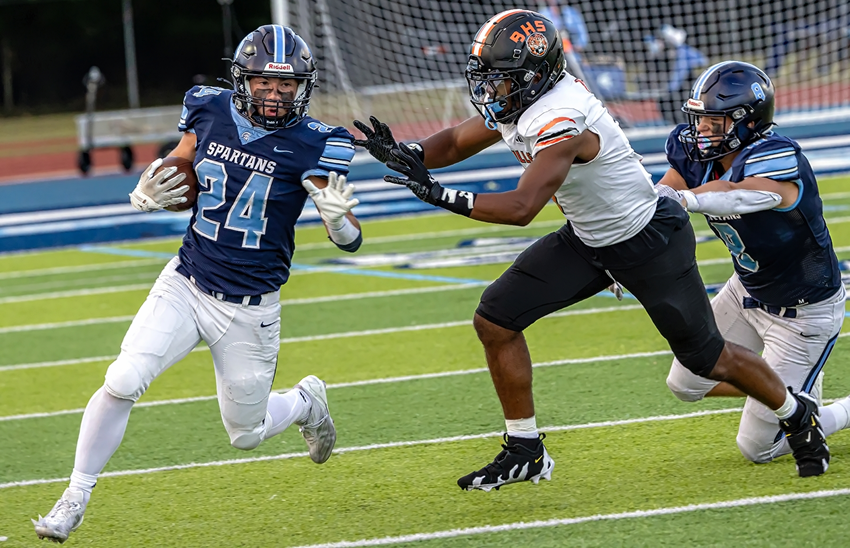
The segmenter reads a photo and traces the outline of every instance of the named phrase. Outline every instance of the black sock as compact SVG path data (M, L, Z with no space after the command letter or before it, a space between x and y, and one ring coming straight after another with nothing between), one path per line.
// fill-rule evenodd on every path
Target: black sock
M508 443L512 445L518 445L526 448L530 450L536 450L538 447L540 442L539 437L531 438L527 438L511 436L509 434L508 439Z

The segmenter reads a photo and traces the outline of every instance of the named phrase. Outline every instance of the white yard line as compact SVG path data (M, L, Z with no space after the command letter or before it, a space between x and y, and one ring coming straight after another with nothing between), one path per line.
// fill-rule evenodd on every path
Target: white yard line
M473 368L469 369L381 378L327 384L327 389L333 389L393 383L467 375L487 372L488 368ZM668 350L662 350L618 355L610 355L582 358L571 358L535 363L531 367L538 368L562 365L592 363L668 355L672 353ZM82 413L84 408L78 408L51 412L43 412L5 416L0 416L0 422L14 421ZM145 402L141 402L134 405L135 408L149 407L180 404L214 400L218 396L210 395Z
M49 299L94 295L134 291L145 290L149 290L152 286L151 282L146 284L138 284L99 288L83 289L45 293L15 296L0 298L0 304L15 303Z
M90 264L75 266L28 270L22 271L13 271L0 273L0 279L18 278L70 273L94 271L99 271L109 269L131 268L141 266L147 266L155 264L163 264L168 261L165 259L143 259L145 260L122 261L108 262L97 264Z
M307 452L296 452L276 455L223 460L199 463L191 463L151 468L108 472L100 474L99 478L134 475L142 475L170 471L196 468L213 467L269 461L284 460L308 456ZM687 419L707 416L740 412L742 408L717 409L674 415L666 415L569 425L541 427L540 431L551 432L563 432L567 431L620 426L644 423ZM487 433L420 440L403 441L339 448L334 450L334 454L339 454L395 448L449 443L497 437L501 436L502 432ZM0 483L0 489L33 485L37 485L69 481L67 477L57 478L26 480L4 483Z
M451 291L475 288L486 284L458 284L424 287L418 287L394 290L333 295L309 298L291 299L281 300L281 306L288 306L373 298L380 298L394 296ZM0 334L8 332L23 332L88 325L95 325L101 323L112 323L132 320L133 316L97 318L38 324L33 324L0 328Z
M0 328L0 334L22 332L26 332L53 329L113 323L129 322L134 318L133 314L128 316L124 316L86 319L61 322L57 322L6 327Z
M306 545L302 545L295 548L355 548L377 546L386 546L405 543L479 535L521 530L537 529L573 525L592 522L656 517L702 511L765 505L794 501L810 500L850 495L850 489L837 489L746 498L715 502L692 504L684 506L658 508L618 513L594 515L570 518L565 518L480 526L460 529L456 529L359 540Z
M436 323L368 330L354 331L286 338L280 340L280 344L288 344L355 337L378 335L416 331L449 328L471 325L472 320L460 320L462 321ZM5 365L0 367L0 372L13 370L30 369L70 365L99 361L112 361L116 355L64 360ZM609 307L569 310L550 314L542 319L581 315L584 315L642 309L640 304ZM205 346L195 348L192 352L200 352L210 350Z
M406 234L378 237L368 237L364 238L364 243L389 243L416 240L433 239L480 234L485 234L508 231L521 230L521 227L501 225L485 226L478 228L474 228ZM328 242L318 242L305 244L296 245L296 250L303 250L333 248L335 244ZM565 224L565 220L550 220L530 223L526 228L548 228L558 226Z

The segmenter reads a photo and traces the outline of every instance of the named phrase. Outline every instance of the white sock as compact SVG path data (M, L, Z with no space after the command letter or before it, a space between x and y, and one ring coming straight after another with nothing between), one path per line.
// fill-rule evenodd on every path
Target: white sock
M264 440L281 433L293 423L305 421L309 415L312 403L307 395L297 387L282 394L273 392L269 396L266 418L267 422Z
M819 407L819 417L821 425L825 435L828 436L838 431L848 428L850 425L850 398L845 398L827 406Z
M506 419L505 422L508 436L513 437L532 439L537 439L539 435L536 424L536 419L534 415L533 417L513 420Z
M779 409L775 410L775 415L781 420L787 419L792 416L797 409L799 404L797 400L790 392L791 391L786 391L786 398L785 402Z
M74 468L69 487L83 491L87 502L98 476L121 443L134 402L113 397L102 386L92 397L86 407L82 420L77 444Z

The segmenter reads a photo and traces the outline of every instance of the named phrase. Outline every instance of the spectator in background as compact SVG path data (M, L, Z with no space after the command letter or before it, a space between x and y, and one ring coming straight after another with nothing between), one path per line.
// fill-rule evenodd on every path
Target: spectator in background
M579 54L588 46L588 32L583 18L580 12L566 3L559 6L558 0L546 0L546 2L541 2L539 12L552 21L563 38L568 38L577 54Z
M657 36L648 36L644 38L648 48L648 60L658 70L656 84L659 89L658 108L664 120L672 124L687 122L685 114L681 112L681 107L688 100L691 84L708 64L706 56L699 50L685 43L687 35L686 31L669 25L662 25Z
M850 4L842 3L837 10L831 10L826 17L801 17L785 22L778 22L771 26L772 43L766 54L765 72L771 77L776 77L788 55L795 54L797 66L791 73L795 75L807 73L805 64L813 58L815 71L818 76L829 75L834 62L846 63L848 56L847 49L850 42ZM845 68L839 65L839 70Z

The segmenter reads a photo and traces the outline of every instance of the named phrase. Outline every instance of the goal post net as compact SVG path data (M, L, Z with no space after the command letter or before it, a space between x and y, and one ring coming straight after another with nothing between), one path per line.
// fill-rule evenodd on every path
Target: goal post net
M289 25L310 44L319 65L319 87L311 104L311 114L329 123L351 127L351 120L372 114L390 124L399 139L421 137L473 115L463 74L472 37L487 18L506 9L523 8L539 11L551 18L573 47L573 65L624 126L671 126L693 80L707 66L728 59L748 61L764 69L775 80L777 113L850 110L850 2L839 0L724 0L697 3L690 0L437 0L287 0ZM684 55L691 59L682 70Z

